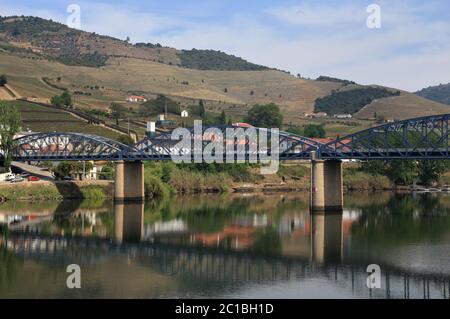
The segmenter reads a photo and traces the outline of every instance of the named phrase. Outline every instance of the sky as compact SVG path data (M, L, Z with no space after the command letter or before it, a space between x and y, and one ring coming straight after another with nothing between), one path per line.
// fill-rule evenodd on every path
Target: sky
M80 25L82 30L113 36L122 39L130 38L132 43L141 42L159 43L180 49L215 49L239 56L251 62L289 71L293 74L309 78L325 75L352 80L362 84L377 84L412 91L433 85L450 82L450 0L313 0L309 1L281 0L150 0L105 1L49 0L40 1L29 0L0 0L0 15L33 15L66 23L70 13L66 10L71 3L80 7Z

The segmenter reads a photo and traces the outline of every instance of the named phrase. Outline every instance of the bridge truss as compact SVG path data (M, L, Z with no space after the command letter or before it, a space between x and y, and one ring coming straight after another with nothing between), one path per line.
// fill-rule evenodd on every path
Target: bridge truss
M450 159L449 146L450 146L449 133L449 128L450 114L443 114L399 121L400 122L389 123L339 138L327 144L320 147L317 151L319 159L359 159L363 160L368 159Z
M222 160L239 159L246 160L253 159L258 160L271 159L288 160L311 159L311 152L315 152L318 159L357 159L361 160L376 159L449 159L449 128L450 114L444 114L418 118L389 123L339 138L325 145L313 139L285 132L278 132L264 128L228 126L196 128L190 129L182 128L152 137L146 137L133 146L128 146L108 138L79 133L37 133L21 137L15 140L15 146L11 153L14 161L62 161L99 160L117 161L158 160L171 160L175 156L183 156L188 160L201 159L199 161L218 160L217 154L222 154Z
M53 132L51 133L38 133L24 136L15 140L15 147L12 152L12 156L15 161L62 161L99 160L132 160L141 153L134 148L110 139L93 135L78 133L59 133Z

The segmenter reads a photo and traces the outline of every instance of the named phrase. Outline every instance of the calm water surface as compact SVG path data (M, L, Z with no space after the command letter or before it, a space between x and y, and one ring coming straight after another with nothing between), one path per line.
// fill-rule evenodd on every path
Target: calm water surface
M392 298L449 298L450 282L450 196L445 194L405 195L377 193L346 195L344 214L324 215L310 215L305 194L269 195L217 195L178 197L169 200L139 204L115 205L111 202L86 202L0 203L0 298L70 298L74 297L97 298ZM66 286L68 264L80 264L82 288L70 290ZM369 264L378 264L381 270L381 289L368 289L366 268Z

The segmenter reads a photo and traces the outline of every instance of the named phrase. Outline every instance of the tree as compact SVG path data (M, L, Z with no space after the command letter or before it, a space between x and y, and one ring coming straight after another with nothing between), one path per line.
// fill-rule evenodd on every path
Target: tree
M70 175L80 173L87 172L93 169L93 164L90 162L85 162L83 165L83 162L79 162L63 161L58 164L54 169L54 173L57 178L63 178Z
M219 124L225 124L227 123L226 119L226 115L224 110L222 110L222 112L220 116L219 117Z
M304 127L304 131L303 134L305 137L316 138L324 138L325 136L325 132L324 125L322 124L309 124Z
M4 75L0 75L0 86L5 86L3 85L7 84L7 77Z
M412 185L416 177L416 165L414 161L410 160L390 160L384 162L384 166L385 166L383 174L387 176L394 184L399 185Z
M165 113L165 109L167 105L167 112L170 113L179 115L181 111L180 106L177 102L163 95L158 95L156 99L145 102L141 104L141 113L145 116L149 116L155 114Z
M63 105L68 106L72 106L72 99L70 94L67 90L65 91L61 94L61 98L63 102Z
M64 105L63 98L62 100L61 96L53 96L51 99L51 103L52 105L60 107Z
M64 91L61 95L57 96L53 96L51 99L51 104L61 107L62 106L71 106L73 105L72 100L72 98L69 92L68 91Z
M20 114L15 106L8 105L0 101L0 149L3 153L3 166L7 171L10 168L12 159L11 152L15 145L14 137L17 132L19 132L22 123Z
M114 165L112 162L108 162L101 170L99 177L102 180L113 180L114 178Z
M54 169L54 173L57 178L63 178L70 175L73 171L74 169L74 165L72 162L66 161L62 161L64 162L60 162Z
M287 130L287 132L297 135L304 135L303 130L301 128L297 127L289 127Z
M362 164L361 169L362 170L372 175L386 175L395 185L411 185L416 180L421 184L428 186L439 180L440 176L449 169L449 161L445 161L425 160L421 161L405 160L388 160L384 161L367 161Z
M204 101L201 99L199 102L199 113L198 115L203 118L205 117L206 113L205 107L204 105Z
M224 90L224 93L228 93L228 89L226 87Z
M128 111L127 108L122 105L118 103L111 103L110 109L110 113L112 117L116 122L116 125L119 125L119 119L124 116L127 112Z
M385 175L387 165L388 165L385 161L377 160L370 160L368 161L362 162L361 166L361 170L373 176L380 175Z
M134 144L134 140L128 135L125 135L124 134L120 135L117 139L117 141L123 144L130 146Z
M427 160L423 160L418 162L417 166L418 168L418 175L417 175L419 183L425 186L429 186L438 181L441 175L447 171L449 167L449 162L447 161Z
M248 123L258 127L277 128L281 127L283 121L283 117L278 106L272 103L271 104L261 105L255 105L249 110L245 120Z

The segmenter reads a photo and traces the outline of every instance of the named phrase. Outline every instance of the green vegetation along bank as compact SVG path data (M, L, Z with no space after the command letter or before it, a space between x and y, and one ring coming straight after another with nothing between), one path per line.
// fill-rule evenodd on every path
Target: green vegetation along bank
M75 182L54 182L40 181L29 183L26 182L0 185L0 201L20 200L33 201L58 200L69 199L85 199L101 201L105 199L113 197L114 184L110 181L97 181Z
M308 192L310 180L310 168L308 163L287 163L281 164L277 173L272 175L260 175L260 164L175 164L171 162L145 162L145 195L149 198L166 198L178 194L241 192L290 192L294 191ZM359 164L345 164L343 171L344 191L350 191L409 190L413 184L428 186L437 186L450 185L450 170L447 162L430 161L425 163L410 161L394 161L390 163L374 162ZM41 182L10 184L5 183L0 186L0 200L29 200L34 201L72 199L89 199L100 200L113 197L114 187L113 179L114 173L113 168L108 174L109 181L57 182ZM109 168L114 166L105 166Z
M147 197L155 197L177 194L219 192L297 191L309 190L309 172L310 168L308 163L281 164L277 174L271 175L263 175L259 173L260 166L256 164L237 164L233 165L221 164L182 164L149 162L145 164L145 191ZM427 186L438 185L450 185L450 164L445 161L394 161L386 163L374 161L360 164L346 164L343 169L344 191L404 190L411 188L414 184Z

